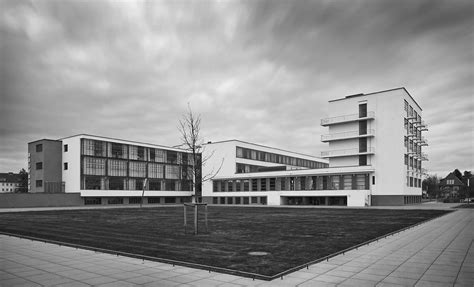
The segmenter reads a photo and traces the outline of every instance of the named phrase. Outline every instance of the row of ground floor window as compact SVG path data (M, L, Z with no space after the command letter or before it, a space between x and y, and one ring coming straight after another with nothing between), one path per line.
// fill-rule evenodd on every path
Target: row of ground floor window
M142 202L142 197L84 197L84 205L107 205L146 204L180 204L188 202L191 202L191 197L187 196L182 197L144 197ZM347 206L347 196L280 196L280 205L332 205ZM241 205L268 205L267 196L221 196L219 197L204 197L203 201L210 204ZM385 198L382 196L373 196L372 203L374 205L403 205L417 204L421 203L421 196L396 196L396 198ZM402 198L403 202L397 200Z
M187 202L191 202L191 197L143 197L143 203L142 201L142 197L84 197L84 205L107 205L128 204L142 204L140 203L147 204L179 204Z
M145 178L116 177L98 176L92 176L84 175L81 180L81 189L84 190L142 190L145 184L145 190L160 191L160 190L175 191L192 191L192 180L159 179L150 179L145 182Z
M288 197L282 196L280 199L280 205L343 205L343 206L347 205L347 196L327 196L305 197ZM249 197L212 197L212 204L228 204L232 205L247 204L256 204L267 205L267 197L265 196L259 197L251 196Z
M260 191L277 191L300 190L369 190L369 174L350 174L348 175L314 176L283 177L269 178L230 179L226 180L213 180L213 192ZM375 176L372 180L375 181Z

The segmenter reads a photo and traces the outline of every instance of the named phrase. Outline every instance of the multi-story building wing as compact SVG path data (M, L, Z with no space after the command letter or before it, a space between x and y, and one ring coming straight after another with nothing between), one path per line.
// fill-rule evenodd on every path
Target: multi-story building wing
M353 95L329 101L329 115L321 120L321 125L328 128L328 133L321 136L322 142L328 143L328 149L316 157L237 140L210 142L204 145L202 171L195 181L202 182L202 201L213 204L317 205L341 205L356 206L413 204L421 201L421 183L424 170L421 163L428 159L422 148L428 144L422 133L428 129L422 118L422 109L404 87L374 93ZM85 204L130 204L139 203L144 189L145 203L177 203L191 200L193 193L193 161L190 153L183 150L155 145L81 134L57 140L42 140L29 143L29 192L80 192Z
M204 158L213 153L212 159L203 168L203 172L211 174L218 171L213 180L203 184L203 198L206 202L222 204L258 204L281 205L293 204L361 206L376 205L401 205L421 202L421 178L423 173L422 162L428 158L422 151L422 147L428 143L422 134L427 128L421 117L422 109L404 88L400 88L375 93L354 95L335 100L329 102L329 116L321 120L321 125L329 128L328 134L322 135L321 140L328 143L329 149L320 153L323 159L309 156L299 157L297 153L289 152L282 153L281 150L233 140L207 144Z
M43 173L47 172L55 175L56 184L62 186L61 190L48 190L47 185L41 190L31 188L36 192L64 192L69 193L80 192L85 204L107 204L140 203L142 194L144 188L145 203L174 203L187 201L191 198L193 186L192 163L190 154L184 150L156 145L82 134L53 141L47 140L51 145L52 154L56 160L50 163L43 161L42 166ZM39 161L48 156L41 154L45 151L45 140L29 143L30 156L30 169L36 167ZM31 182L37 182L41 175L33 172L31 176ZM38 144L43 144L42 148L37 148Z
M417 202L421 201L422 161L427 160L427 156L422 151L422 147L427 145L427 140L422 136L422 132L428 129L421 117L422 109L405 88L390 90L367 94L358 94L330 101L329 106L330 116L321 120L321 125L329 127L329 133L321 137L322 142L329 142L329 149L321 153L322 157L329 159L329 164L331 168L353 166L371 166L374 170L371 180L371 200L373 205L397 205Z

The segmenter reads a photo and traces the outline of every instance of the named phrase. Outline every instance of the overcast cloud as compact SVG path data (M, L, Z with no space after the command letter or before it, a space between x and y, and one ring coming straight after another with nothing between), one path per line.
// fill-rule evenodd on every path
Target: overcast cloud
M443 176L453 169L472 170L474 165L474 113L473 1L442 1L374 1L137 1L34 1L0 0L0 137L0 172L27 169L27 142L43 138L55 139L81 133L85 133L172 146L179 143L178 120L189 102L194 111L202 115L202 130L205 140L216 141L234 138L315 155L328 148L319 138L328 131L319 125L320 119L328 114L328 100L348 95L405 87L423 108L423 116L430 127L426 135L430 145L425 150L431 159L425 165L431 172Z

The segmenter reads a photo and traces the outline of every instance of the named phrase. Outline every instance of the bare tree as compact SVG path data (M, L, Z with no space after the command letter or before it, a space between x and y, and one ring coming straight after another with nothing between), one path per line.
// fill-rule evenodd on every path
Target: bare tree
M213 156L214 152L212 152L203 157L204 149L205 149L203 140L200 133L201 129L201 116L198 114L194 114L189 104L188 105L188 109L186 113L182 115L178 128L181 135L181 143L179 147L184 149L190 151L191 155L192 169L192 176L194 195L193 201L197 202L201 202L202 194L202 183L211 179L214 178L221 168L223 163L223 158L217 170L212 169L208 174L202 174L202 169L206 164L207 161Z

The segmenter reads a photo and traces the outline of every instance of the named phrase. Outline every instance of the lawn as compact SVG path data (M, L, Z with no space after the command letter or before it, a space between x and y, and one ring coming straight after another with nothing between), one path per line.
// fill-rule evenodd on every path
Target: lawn
M209 233L194 235L190 233L184 235L183 222L183 207L174 207L74 210L0 213L0 232L29 236L75 244L167 259L177 260L269 276L273 276L281 272L400 229L445 214L447 211L431 210L338 209L303 208L235 207L209 206ZM269 253L263 256L253 256L248 253L257 251Z

